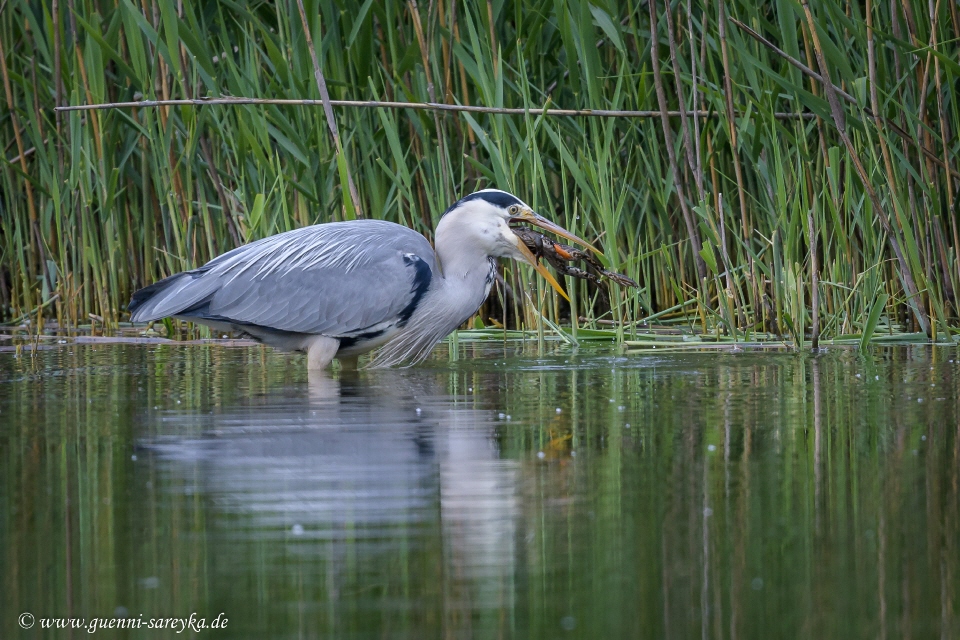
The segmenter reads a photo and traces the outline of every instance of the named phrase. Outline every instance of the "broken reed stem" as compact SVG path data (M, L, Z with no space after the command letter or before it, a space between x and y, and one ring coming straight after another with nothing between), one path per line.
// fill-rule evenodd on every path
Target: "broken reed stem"
M328 100L330 107L432 110L441 111L483 113L509 115L542 115L556 117L582 116L587 117L660 118L664 113L668 117L680 117L682 112L674 110L663 111L659 110L615 110L559 109L554 108L538 109L511 108L435 103L422 103L387 101L337 100ZM278 99L234 97L152 100L61 106L54 109L58 112L117 109L128 108L147 108L167 106L242 105L268 105L323 106L324 101L311 99ZM778 113L773 116L780 120L813 119L817 116L812 113ZM688 115L694 113L699 117L720 118L726 114L709 110L701 110L696 112L684 111Z

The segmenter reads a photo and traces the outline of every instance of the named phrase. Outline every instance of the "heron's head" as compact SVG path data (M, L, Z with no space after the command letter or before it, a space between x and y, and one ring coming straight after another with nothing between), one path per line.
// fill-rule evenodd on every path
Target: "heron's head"
M525 223L539 227L596 251L590 244L533 211L531 207L513 195L497 189L484 189L461 199L446 211L436 229L437 252L441 253L441 244L462 250L468 247L494 257L507 257L530 264L565 298L570 299L550 272L546 270L519 237L510 229L510 223Z

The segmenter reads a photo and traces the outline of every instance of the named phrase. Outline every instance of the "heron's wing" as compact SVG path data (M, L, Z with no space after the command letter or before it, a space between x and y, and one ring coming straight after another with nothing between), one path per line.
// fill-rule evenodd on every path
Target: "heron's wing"
M279 331L328 335L336 337L354 336L406 323L437 270L433 249L423 236L403 226L383 221L355 221L312 226L272 236L226 253L198 269L173 276L136 293L130 307L134 322L176 315L189 318L263 327Z

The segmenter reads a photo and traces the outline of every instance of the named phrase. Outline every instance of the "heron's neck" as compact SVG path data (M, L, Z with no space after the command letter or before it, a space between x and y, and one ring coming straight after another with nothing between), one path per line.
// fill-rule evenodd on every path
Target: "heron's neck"
M476 244L454 233L443 233L443 227L437 229L435 249L443 276L444 297L454 300L464 309L471 313L483 303L489 291L491 280L491 260L487 253Z
M460 247L452 249L446 248L438 242L436 248L436 252L444 278L449 280L464 281L478 275L483 279L489 270L489 258L486 253L472 248Z

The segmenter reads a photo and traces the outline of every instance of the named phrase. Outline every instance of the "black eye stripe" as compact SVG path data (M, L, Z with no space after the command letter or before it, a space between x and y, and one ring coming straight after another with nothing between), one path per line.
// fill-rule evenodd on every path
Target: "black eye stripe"
M476 200L483 200L496 206L506 209L511 205L519 207L522 203L518 198L506 192L494 190L484 191L474 193L463 198L455 203L444 212L444 215L449 212L468 202Z

